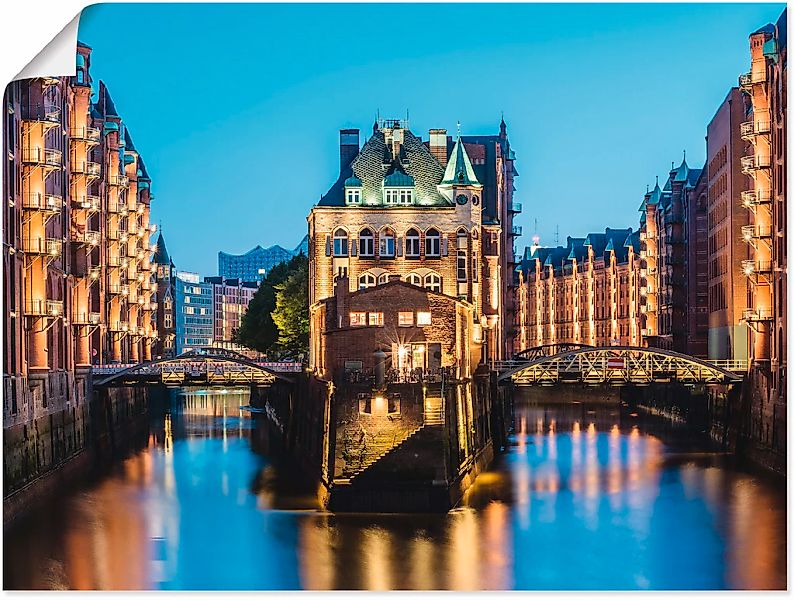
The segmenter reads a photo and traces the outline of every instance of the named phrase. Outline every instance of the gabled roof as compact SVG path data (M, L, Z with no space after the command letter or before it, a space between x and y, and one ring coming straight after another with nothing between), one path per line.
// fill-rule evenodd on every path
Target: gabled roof
M99 94L98 99L95 105L99 114L102 118L107 117L119 117L119 116L114 103L106 86L102 80L99 81Z
M569 251L567 258L569 260L574 260L581 261L585 259L587 255L587 250L584 244L585 238L573 238L569 236L567 239Z
M458 136L445 170L441 185L480 185L460 136Z

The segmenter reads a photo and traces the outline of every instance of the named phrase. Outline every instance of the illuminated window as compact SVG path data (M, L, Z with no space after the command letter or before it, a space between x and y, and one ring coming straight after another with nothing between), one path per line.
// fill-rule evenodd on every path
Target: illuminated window
M346 257L348 254L348 236L346 231L340 228L334 232L333 243L334 256L339 257Z
M361 189L359 188L346 189L346 200L347 204L361 204Z
M382 273L378 278L378 284L383 284L389 281L389 274L387 273Z
M365 289L376 286L376 279L374 275L370 273L365 273L359 277L359 289Z
M436 229L432 228L426 232L425 239L425 255L428 257L438 257L441 253L440 245L441 241L440 233Z
M413 312L398 312L398 326L404 327L413 326Z
M366 228L359 233L359 253L361 257L370 257L374 256L374 235L370 229Z
M412 204L413 199L412 196L412 190L408 189L400 189L399 192L399 204L406 205Z
M361 326L365 326L367 323L366 316L366 312L350 312L350 326L352 327Z
M385 229L380 233L379 242L379 253L381 257L386 257L390 258L395 256L395 239L394 232L390 229Z
M369 312L368 315L368 324L371 326L382 326L384 321L383 320L383 312Z
M420 237L418 231L412 228L407 231L405 241L405 257L420 257Z
M431 312L417 312L416 322L418 326L426 326L431 324Z
M411 273L406 277L406 281L410 284L418 287L422 287L422 280L421 276L416 273Z
M425 288L431 291L441 293L441 278L438 274L434 273L430 273L425 276L425 280L424 282Z
M385 203L391 205L396 205L399 200L399 190L395 189L385 189Z

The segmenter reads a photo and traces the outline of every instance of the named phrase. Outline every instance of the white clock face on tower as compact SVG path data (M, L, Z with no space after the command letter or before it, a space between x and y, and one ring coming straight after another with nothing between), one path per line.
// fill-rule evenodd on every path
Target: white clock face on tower
M467 203L468 199L466 195L461 194L456 197L456 202L460 205L464 205Z

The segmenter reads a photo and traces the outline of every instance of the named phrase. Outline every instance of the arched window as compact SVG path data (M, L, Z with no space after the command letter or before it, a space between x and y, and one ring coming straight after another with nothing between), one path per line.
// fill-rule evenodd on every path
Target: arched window
M340 228L335 231L333 237L333 255L336 257L344 257L348 256L348 236L346 231Z
M395 256L395 236L393 231L387 228L380 233L379 240L379 255L382 257L391 258Z
M376 279L374 275L370 273L363 273L359 278L359 289L365 289L376 286Z
M410 273L406 278L407 283L418 287L422 287L422 279L420 275L416 273Z
M431 291L441 293L441 277L436 273L430 273L425 276L424 284L425 288Z
M364 228L359 235L359 253L361 257L370 257L374 256L374 233L368 228Z
M378 278L378 284L383 284L388 282L389 278L389 273L385 272L381 274L380 274Z
M439 257L441 253L441 237L439 232L434 228L430 228L425 235L425 255L428 257Z
M419 233L416 229L412 228L406 232L405 247L405 257L420 257L420 238Z

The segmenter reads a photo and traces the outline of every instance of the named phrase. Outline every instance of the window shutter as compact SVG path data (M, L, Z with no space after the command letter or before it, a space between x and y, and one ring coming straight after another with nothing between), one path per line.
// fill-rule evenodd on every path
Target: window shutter
M447 255L448 257L448 239L447 237L443 237L441 241L442 247L442 255L446 257Z
M404 238L400 237L396 239L397 243L397 249L396 247L397 253L396 251L397 256L402 256L403 243L402 245L403 239Z
M357 256L357 241L358 240L355 239L351 240L351 246L350 253L353 257Z
M331 239L330 235L326 235L326 244L325 252L326 256L331 256Z

